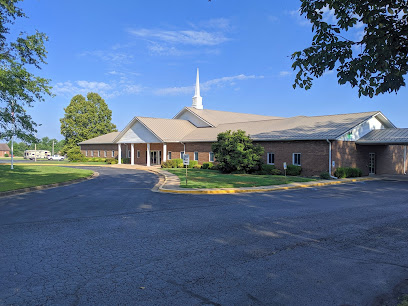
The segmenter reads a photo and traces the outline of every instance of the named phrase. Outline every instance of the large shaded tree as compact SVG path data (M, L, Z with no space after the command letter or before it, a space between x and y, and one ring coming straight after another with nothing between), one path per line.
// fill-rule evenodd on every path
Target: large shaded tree
M104 100L96 93L88 93L86 98L81 95L77 95L72 98L69 105L65 108L64 107L65 113L64 118L60 119L61 125L61 133L65 138L66 143L64 147L63 152L65 153L74 148L76 148L78 143L92 138L116 131L116 126L111 122L112 116L112 112Z
M38 101L44 101L44 97L51 94L51 88L47 79L36 76L31 72L36 69L40 69L42 64L46 64L45 60L47 53L44 44L48 39L45 34L37 31L33 34L22 33L15 33L10 29L18 18L26 17L23 11L16 5L22 0L0 0L0 138L10 139L13 134L19 138L27 142L34 142L36 139L35 134L37 125L32 118L27 112L26 108L32 106L33 102Z
M300 13L311 22L314 35L311 46L292 55L293 63L292 67L297 73L293 86L308 89L312 86L313 78L319 78L327 71L336 69L339 84L349 84L353 87L357 87L359 95L371 97L388 92L397 92L402 87L406 85L405 79L408 69L408 4L407 0L301 0ZM334 18L324 18L328 11L332 14ZM357 35L356 30L361 31L361 35Z

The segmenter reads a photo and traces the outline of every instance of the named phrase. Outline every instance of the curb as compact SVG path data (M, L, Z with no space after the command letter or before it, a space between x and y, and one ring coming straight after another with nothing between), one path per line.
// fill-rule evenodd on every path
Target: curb
M91 176L83 178L68 181L57 183L50 184L31 187L27 187L25 188L8 191L2 192L0 192L0 197L4 197L12 195L20 194L25 193L42 190L69 185L78 183L83 181L90 180L94 178L99 176L99 172L93 172Z
M349 183L367 181L376 179L372 178L356 178L354 179L345 179L326 182L319 182L307 184L298 184L296 183L286 185L267 186L259 187L255 187L251 189L246 188L216 189L173 189L163 188L164 184L159 188L158 192L181 194L224 194L247 193L253 193L277 191L306 188L317 187L332 185L345 184Z

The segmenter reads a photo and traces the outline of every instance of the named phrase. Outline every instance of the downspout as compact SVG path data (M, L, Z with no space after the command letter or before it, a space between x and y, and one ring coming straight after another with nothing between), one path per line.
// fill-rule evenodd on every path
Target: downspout
M181 142L180 142L184 147L184 154L186 154L186 148L185 143Z
M406 172L407 168L406 170L407 156L407 147L405 144L404 151L404 175L406 175Z
M329 145L329 174L331 178L336 179L338 178L334 176L332 174L332 144L327 138L326 140Z

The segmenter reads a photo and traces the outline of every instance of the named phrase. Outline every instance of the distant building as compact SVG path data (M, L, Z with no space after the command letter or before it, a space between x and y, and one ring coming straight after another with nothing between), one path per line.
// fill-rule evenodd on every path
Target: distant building
M4 157L5 155L6 154L10 156L10 149L8 145L9 144L4 143L0 143L0 157Z
M324 171L333 174L336 167L359 167L364 175L375 174L405 174L407 170L408 129L398 129L381 111L321 116L299 116L286 118L229 112L204 109L200 94L199 79L197 70L197 82L192 106L183 108L173 119L134 117L122 131L107 134L79 143L82 153L87 157L129 158L131 164L148 165L158 165L169 159L181 158L185 152L190 155L190 160L197 160L200 164L215 160L210 145L215 142L219 133L229 130L244 130L254 142L264 147L265 152L263 158L265 163L274 165L279 169L283 169L283 163L298 165L302 166L302 175L318 175Z

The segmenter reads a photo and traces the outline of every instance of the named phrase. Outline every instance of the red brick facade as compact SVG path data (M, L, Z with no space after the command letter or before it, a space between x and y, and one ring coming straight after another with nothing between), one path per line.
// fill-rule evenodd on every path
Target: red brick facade
M0 153L0 157L4 157L6 153L9 157L10 156L10 152L9 151L1 150Z
M333 170L338 167L358 167L363 171L363 175L369 175L369 153L375 153L376 163L376 174L404 174L404 146L400 145L366 146L358 145L354 142L348 141L332 141L332 159L335 163ZM285 162L289 165L293 163L293 153L300 153L302 172L302 176L309 176L318 175L323 172L327 172L329 167L329 144L325 141L271 141L267 142L254 142L264 147L263 161L267 164L267 153L274 153L274 164L276 168L283 170L283 163ZM101 144L99 145L81 145L81 151L85 156L90 157L98 157L98 151L101 158L112 158L112 150L116 159L118 156L118 144ZM190 160L194 160L194 152L198 152L198 163L202 164L209 161L209 154L211 151L211 143L185 143L186 153L190 155ZM147 157L147 144L134 144L134 163L140 165L146 165ZM184 145L180 143L167 143L167 154L171 153L171 159L181 158L179 153L184 151ZM160 151L161 162L163 160L163 144L159 143L154 143L150 145L151 151ZM122 144L122 158L130 158L131 144ZM406 161L406 169L408 169L408 161Z

